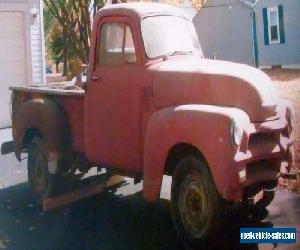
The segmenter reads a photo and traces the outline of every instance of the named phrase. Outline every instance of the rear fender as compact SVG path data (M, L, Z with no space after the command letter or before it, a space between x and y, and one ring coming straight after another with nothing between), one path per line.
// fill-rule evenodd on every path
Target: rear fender
M47 151L49 155L48 158L54 158L57 160L67 159L71 154L72 146L70 128L67 115L64 111L62 106L55 100L48 98L39 98L26 101L19 106L16 112L13 113L13 136L15 144L15 152L16 156L20 161L22 148L29 142L24 140L29 139L27 134L33 131L37 132L43 139L46 145Z

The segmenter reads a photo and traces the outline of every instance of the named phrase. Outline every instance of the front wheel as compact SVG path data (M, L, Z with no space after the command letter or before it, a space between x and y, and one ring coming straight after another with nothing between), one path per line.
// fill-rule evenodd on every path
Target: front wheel
M195 249L201 247L208 238L213 226L215 231L217 224L217 217L220 205L220 199L211 174L206 163L201 159L193 156L183 157L178 164L174 173L172 183L171 198L173 218L178 233L183 243L187 249Z

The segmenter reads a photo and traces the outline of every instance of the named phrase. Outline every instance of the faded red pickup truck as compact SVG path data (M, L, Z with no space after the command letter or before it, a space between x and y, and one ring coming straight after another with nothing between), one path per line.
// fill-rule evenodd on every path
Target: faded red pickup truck
M264 195L260 204L267 205L272 199L281 166L284 162L289 169L292 163L291 145L292 113L290 105L277 97L271 81L268 76L258 69L240 64L203 58L201 48L192 22L180 9L160 4L118 4L101 9L94 21L87 81L82 90L64 84L35 87L12 87L12 111L13 133L16 157L20 160L22 151L28 150L28 176L32 191L37 200L51 194L56 179L61 178L67 173L78 170L84 172L95 166L106 168L109 173L116 173L143 181L143 196L149 203L159 199L163 175L172 176L171 202L175 225L184 244L190 248L197 247L210 234L221 208L221 201L246 202L263 189Z

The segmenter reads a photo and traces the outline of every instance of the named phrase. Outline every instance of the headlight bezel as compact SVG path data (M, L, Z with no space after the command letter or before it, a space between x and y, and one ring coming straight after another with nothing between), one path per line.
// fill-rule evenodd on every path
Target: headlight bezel
M237 121L236 120L232 120L231 127L231 137L232 143L235 147L239 147L242 143L243 138L244 130L241 124Z

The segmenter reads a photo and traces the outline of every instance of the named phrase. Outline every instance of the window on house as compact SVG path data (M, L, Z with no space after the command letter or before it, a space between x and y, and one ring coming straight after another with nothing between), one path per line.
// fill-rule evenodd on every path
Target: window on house
M268 8L268 23L269 41L271 43L279 43L280 41L279 25L279 21L278 8L276 7L272 8Z
M124 61L127 63L132 63L136 62L136 54L134 45L131 31L129 26L123 23L106 23L102 25L100 38L99 45L99 63L107 65L115 65L123 63Z
M279 6L268 8L263 8L264 31L264 37L265 43L266 45L280 43L285 43L284 25L283 16L283 7L284 6L280 5Z

